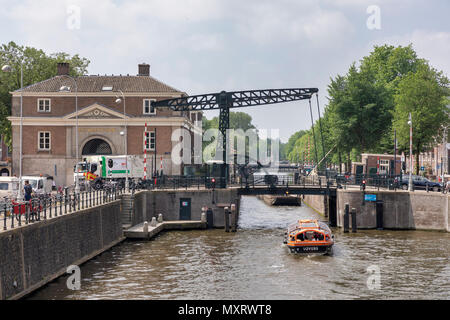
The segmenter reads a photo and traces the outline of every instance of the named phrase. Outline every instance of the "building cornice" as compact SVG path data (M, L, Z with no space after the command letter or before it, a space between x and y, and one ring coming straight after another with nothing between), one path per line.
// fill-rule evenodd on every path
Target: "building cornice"
M23 92L23 97L37 97L35 98L44 97L71 97L75 98L76 96L81 97L117 97L122 95L118 92L112 91L107 92L79 92L76 94L73 92ZM124 94L125 97L131 97L170 98L179 98L187 95L183 93L149 92L129 92ZM20 97L22 93L18 92L9 92L14 97Z
M184 117L167 117L139 118L136 117L132 118L127 118L126 121L127 126L144 126L146 122L148 126L171 126L193 128L194 126L190 121ZM73 118L71 119L44 117L24 117L22 120L22 126L46 126L50 127L55 126L75 126L77 121ZM125 125L125 119L92 119L78 118L78 126L94 126L98 127L117 126L121 126ZM11 116L7 118L11 123L12 126L19 126L21 121L21 117L13 117Z

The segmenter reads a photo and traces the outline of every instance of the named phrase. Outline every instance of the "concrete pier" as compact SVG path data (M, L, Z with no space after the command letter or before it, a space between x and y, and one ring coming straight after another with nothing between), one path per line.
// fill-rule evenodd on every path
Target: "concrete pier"
M129 239L135 239L150 240L163 231L168 230L183 230L206 229L208 223L200 221L166 221L161 223L158 223L154 226L150 226L145 222L130 228L124 231L124 236Z

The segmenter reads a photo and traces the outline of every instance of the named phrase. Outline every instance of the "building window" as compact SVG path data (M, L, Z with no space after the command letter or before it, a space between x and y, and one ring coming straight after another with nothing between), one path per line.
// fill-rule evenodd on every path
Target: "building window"
M51 100L49 99L38 99L38 112L50 112L51 110Z
M155 151L156 145L155 134L154 130L153 132L144 132L144 141L145 149L148 151Z
M143 102L143 114L146 115L156 115L156 108L152 106L153 102L157 101L153 99L144 99Z
M380 160L380 171L379 173L383 175L386 174L388 174L389 170L389 160Z
M38 135L38 150L45 151L49 151L51 148L51 133L49 132L39 132Z

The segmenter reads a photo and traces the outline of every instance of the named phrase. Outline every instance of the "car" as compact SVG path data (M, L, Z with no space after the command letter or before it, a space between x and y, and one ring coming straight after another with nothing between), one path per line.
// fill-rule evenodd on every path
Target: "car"
M428 189L433 191L438 192L442 191L443 186L439 183L431 181L430 180L426 178L421 176L413 175L412 177L413 181L413 185L415 190L426 190L428 185ZM403 175L401 182L401 188L404 190L408 190L409 184L409 175Z

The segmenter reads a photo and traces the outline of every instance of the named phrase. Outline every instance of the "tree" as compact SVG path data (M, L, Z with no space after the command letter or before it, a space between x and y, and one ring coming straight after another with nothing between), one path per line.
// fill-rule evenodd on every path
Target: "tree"
M395 108L393 125L397 132L400 149L408 152L409 148L409 112L412 116L413 132L413 151L416 157L416 172L418 175L419 169L419 154L425 151L432 146L443 132L443 129L449 125L449 111L447 107L449 92L449 80L443 74L430 67L427 63L423 63L415 73L410 73L399 82L398 87L398 91L395 97Z
M337 146L336 150L332 155L334 161L341 159L343 154L347 161L347 166L349 166L353 154L359 154L363 152L391 152L393 148L393 133L392 120L394 108L394 97L399 83L407 74L416 72L418 68L425 61L418 58L411 45L404 47L400 46L396 47L386 45L382 46L375 46L373 51L367 56L361 59L359 68L354 62L345 76L338 76L331 80L328 90L330 101L325 111L324 117L328 117L330 127L328 133L328 147Z
M288 158L290 153L292 152L296 142L299 139L304 135L308 133L307 132L306 130L301 130L297 132L296 132L291 136L286 144L285 144L283 152L283 158Z
M10 124L7 118L11 113L11 97L10 92L20 89L21 79L21 60L23 63L23 83L24 87L56 76L57 72L57 63L62 62L68 62L70 65L70 76L78 76L86 74L90 61L77 55L72 56L63 52L47 54L42 50L30 47L20 46L13 42L8 42L10 43L1 45L0 50L0 62L2 66L6 64L12 66L12 71L7 73L0 71L0 122L1 126L0 131L8 145L11 146L11 129Z

